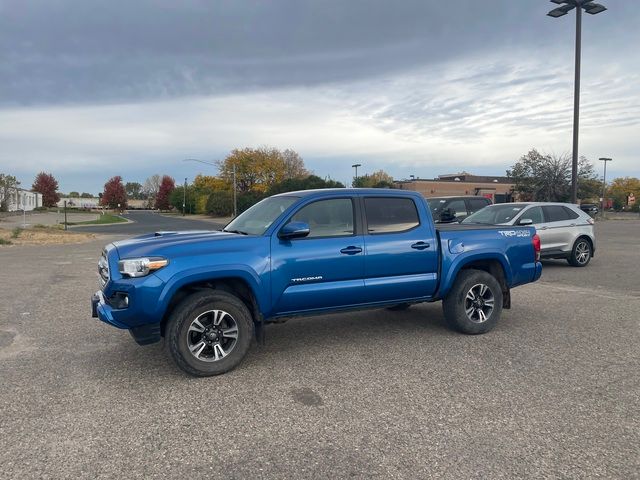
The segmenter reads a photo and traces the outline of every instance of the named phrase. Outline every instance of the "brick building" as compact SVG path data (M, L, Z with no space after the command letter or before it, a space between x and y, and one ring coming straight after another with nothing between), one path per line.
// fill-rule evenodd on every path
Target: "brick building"
M420 193L425 197L457 196L470 195L487 197L495 203L504 203L514 201L513 189L514 185L512 179L502 176L483 176L473 175L466 172L456 174L441 175L434 179L415 179L399 181L394 181L394 188L416 191Z

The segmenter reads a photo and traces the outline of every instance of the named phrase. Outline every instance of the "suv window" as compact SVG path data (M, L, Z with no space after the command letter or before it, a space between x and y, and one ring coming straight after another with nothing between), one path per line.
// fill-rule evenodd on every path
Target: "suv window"
M543 208L545 217L547 222L554 222L565 221L569 219L569 216L563 206L559 206L544 206Z
M321 200L307 205L294 214L288 223L293 222L304 222L308 224L310 228L310 234L305 238L322 237L327 237L353 235L354 231L354 221L353 204L351 199L335 199Z
M533 224L539 224L544 223L544 219L541 207L532 207L524 212L519 219L519 221L523 219L528 219L532 220Z
M457 200L453 200L445 205L445 210L450 210L454 217L462 217L467 216L467 211L465 202L461 199Z
M579 216L579 214L570 208L568 207L563 207L565 210L570 220L571 219L577 219Z
M365 206L365 211L369 233L389 233L406 231L416 227L420 224L417 210L414 201L407 198L376 197L374 198L365 198L364 202Z
M468 199L470 213L474 213L481 209L490 204L489 200L485 198L475 198L471 199Z

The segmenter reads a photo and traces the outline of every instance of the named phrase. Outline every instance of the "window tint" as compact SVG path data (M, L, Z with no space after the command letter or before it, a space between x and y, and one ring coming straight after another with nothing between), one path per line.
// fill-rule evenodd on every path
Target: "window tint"
M483 208L489 204L488 200L483 198L476 198L478 199L473 198L475 199L470 199L468 200L471 214L472 213L474 213L479 210Z
M565 221L569 219L569 217L564 207L560 206L545 206L543 208L546 220L546 222L554 222Z
M567 207L562 207L564 208L569 219L577 219L579 216L579 214L573 210Z
M308 224L310 228L310 234L305 238L320 237L327 237L351 235L354 233L354 222L353 205L351 199L330 199L314 202L304 207L295 214L289 222L304 222Z
M533 224L539 224L544 223L544 219L541 207L532 207L524 212L519 219L519 221L523 219L528 219L532 220Z
M386 233L406 231L419 225L418 213L413 200L406 198L386 198L365 198L364 203L369 233Z

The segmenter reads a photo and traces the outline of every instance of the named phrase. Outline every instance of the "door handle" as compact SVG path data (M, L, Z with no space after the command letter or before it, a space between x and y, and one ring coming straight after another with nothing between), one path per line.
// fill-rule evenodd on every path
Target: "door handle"
M549 228L547 226L543 226L538 229L540 230L545 230Z
M411 245L411 248L419 250L423 250L429 248L430 244L422 241L420 241Z
M341 253L349 255L353 255L362 252L362 248L354 246L350 246L340 250Z

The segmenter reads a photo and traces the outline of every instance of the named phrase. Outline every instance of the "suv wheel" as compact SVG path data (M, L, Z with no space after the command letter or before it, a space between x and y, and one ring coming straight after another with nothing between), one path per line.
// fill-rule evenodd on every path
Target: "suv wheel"
M236 367L244 358L249 348L253 333L253 324L251 315L245 304L234 295L224 291L213 290L194 294L186 298L172 313L167 324L166 337L169 352L178 367L184 371L195 376L210 376L224 373Z
M481 270L472 269L460 271L452 288L443 301L443 308L445 319L450 327L463 333L470 334L479 334L487 332L494 328L501 314L503 298L500 283L490 274Z
M592 250L591 243L586 238L582 237L575 241L575 243L571 252L570 256L567 260L572 266L579 267L584 267L589 263L592 256Z

